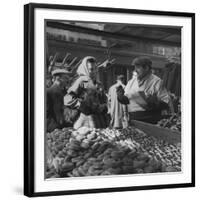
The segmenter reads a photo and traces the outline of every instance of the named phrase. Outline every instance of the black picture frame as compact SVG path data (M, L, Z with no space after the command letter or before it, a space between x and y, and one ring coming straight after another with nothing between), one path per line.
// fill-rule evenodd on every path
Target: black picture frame
M67 5L45 4L38 4L32 3L30 4L24 5L24 195L30 197L43 196L62 195L83 194L88 193L111 192L117 192L139 190L159 189L168 188L174 188L195 187L195 13L177 12L173 12L146 10L125 9L117 8L93 7L79 6ZM34 72L34 31L35 29L34 12L36 8L49 9L68 10L91 11L113 13L139 14L144 15L169 16L186 17L191 18L192 22L191 32L192 30L192 39L191 43L192 45L192 50L191 54L192 60L191 67L192 65L192 109L191 107L192 115L192 131L191 129L192 137L192 159L191 163L192 175L191 174L192 179L191 183L172 184L164 185L158 185L148 186L150 185L128 187L106 188L93 189L79 190L44 192L35 192L34 171L34 133L35 129L34 124L34 108L34 99L35 95L34 91L35 89L34 85L37 77L35 77Z

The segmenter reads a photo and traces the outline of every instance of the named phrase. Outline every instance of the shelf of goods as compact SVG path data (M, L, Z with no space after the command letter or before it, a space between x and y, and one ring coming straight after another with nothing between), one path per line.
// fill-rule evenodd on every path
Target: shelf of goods
M76 177L87 176L93 176L123 174L140 174L147 173L170 172L181 172L181 151L180 134L178 132L137 121L131 121L132 126L125 129L118 130L114 129L91 129L83 127L76 131L71 128L64 128L61 130L56 129L52 132L46 134L46 178Z

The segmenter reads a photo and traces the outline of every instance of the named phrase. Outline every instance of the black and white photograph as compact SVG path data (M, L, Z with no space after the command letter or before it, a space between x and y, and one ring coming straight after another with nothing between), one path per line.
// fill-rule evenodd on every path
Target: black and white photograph
M138 174L181 172L181 27L172 27L138 24L95 23L76 21L64 21L46 20L45 27L45 49L46 61L45 65L46 123L45 139L46 145L46 178L54 178Z
M39 196L104 192L109 192L184 187L194 187L194 165L194 111L194 13L159 12L139 10L56 5L46 4L30 4L25 6L25 53L25 69L24 77L26 85L25 94L24 171L24 180L25 196Z

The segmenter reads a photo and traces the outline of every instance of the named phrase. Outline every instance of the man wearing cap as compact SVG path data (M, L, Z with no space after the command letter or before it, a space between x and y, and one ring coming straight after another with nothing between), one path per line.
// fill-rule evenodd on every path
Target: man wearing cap
M128 105L129 118L146 122L153 123L157 123L157 121L161 119L161 111L169 108L171 102L170 97L167 91L163 86L162 81L158 76L152 74L152 62L150 58L145 56L141 56L134 59L132 64L135 68L135 73L130 81L129 81L124 90L122 87L118 87L117 90L118 99L120 103Z
M65 93L66 95L65 88L66 84L67 84L69 72L63 69L55 69L52 73L53 78L51 87L47 88L46 92L47 96L47 131L50 132L54 130L56 128L62 128L65 124L64 125L63 112L63 100Z
M123 127L123 123L125 118L126 110L126 106L121 104L117 99L117 87L121 86L124 90L125 87L124 82L124 75L118 75L117 78L117 82L109 88L108 95L108 113L109 113L111 118L110 125L111 127L116 128L121 128Z

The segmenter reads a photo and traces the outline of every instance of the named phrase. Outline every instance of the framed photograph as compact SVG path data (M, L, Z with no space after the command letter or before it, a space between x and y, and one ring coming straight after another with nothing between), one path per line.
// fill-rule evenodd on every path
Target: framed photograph
M24 194L29 197L38 196L75 194L140 190L168 188L195 187L195 42L195 13L155 11L114 8L75 6L69 5L39 4L31 3L24 6Z

